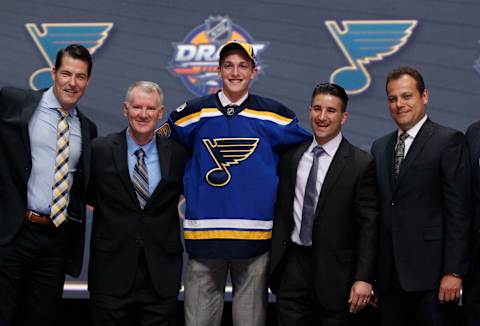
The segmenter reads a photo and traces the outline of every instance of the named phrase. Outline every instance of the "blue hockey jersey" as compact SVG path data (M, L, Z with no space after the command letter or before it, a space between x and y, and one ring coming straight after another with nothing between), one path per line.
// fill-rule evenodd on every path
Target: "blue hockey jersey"
M240 106L223 107L216 93L195 99L181 106L171 114L168 121L171 131L171 136L189 149L192 155L187 165L184 178L184 191L186 199L186 207L184 225L184 235L187 251L191 257L232 259L255 257L269 250L278 181L277 169L278 155L287 148L311 138L310 134L298 125L298 121L293 112L274 100L250 94Z

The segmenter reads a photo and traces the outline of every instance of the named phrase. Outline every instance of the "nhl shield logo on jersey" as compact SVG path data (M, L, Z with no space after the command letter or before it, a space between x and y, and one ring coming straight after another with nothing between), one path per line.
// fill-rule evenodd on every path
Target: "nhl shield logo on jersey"
M259 138L217 138L215 139L203 139L203 142L212 158L217 166L207 172L205 178L208 184L215 187L222 187L228 184L232 178L228 168L232 165L236 165L245 160L255 151L259 142Z
M175 50L173 57L168 67L169 71L175 76L179 77L182 82L188 90L197 96L201 96L214 93L221 87L221 80L218 75L218 68L219 52L223 44L231 40L240 40L248 42L253 46L257 61L257 70L261 72L261 63L259 59L269 43L265 42L258 42L254 41L250 34L237 24L234 24L230 18L225 16L210 16L203 24L198 26L191 31L181 43L173 43Z

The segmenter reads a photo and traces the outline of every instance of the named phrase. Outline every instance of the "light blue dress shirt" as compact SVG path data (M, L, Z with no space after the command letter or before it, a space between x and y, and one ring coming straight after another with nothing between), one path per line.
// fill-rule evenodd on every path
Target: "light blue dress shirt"
M28 192L27 197L27 208L38 213L46 215L50 215L51 206L53 194L54 175L56 155L57 129L60 114L57 109L61 106L54 94L52 87L44 92L40 101L30 120L28 125L32 163L32 168L27 187ZM69 113L67 119L70 134L69 139L69 173L67 179L69 192L73 183L73 174L76 170L81 153L81 133L80 122L75 106L68 109Z
M137 162L137 158L135 152L140 148L144 149L145 154L144 159L147 167L148 175L149 192L151 196L155 190L161 179L161 175L159 154L158 149L156 143L156 137L154 136L150 142L144 145L139 145L134 141L129 132L129 129L126 130L127 147L128 165L129 173L131 180L133 177L134 169Z

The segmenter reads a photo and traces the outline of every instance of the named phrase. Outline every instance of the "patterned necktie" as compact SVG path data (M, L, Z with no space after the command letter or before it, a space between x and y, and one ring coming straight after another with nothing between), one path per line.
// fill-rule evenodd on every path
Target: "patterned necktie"
M144 159L145 153L143 149L139 148L134 152L137 158L137 162L134 168L133 179L133 183L136 194L141 208L143 209L149 197L149 193L148 172L147 167Z
M69 170L69 127L67 119L68 113L69 112L59 109L60 117L57 127L57 132L56 155L54 176L53 195L50 216L54 225L58 227L61 224L67 219L67 210L69 202L68 176Z
M310 245L312 237L313 223L315 214L316 204L316 200L318 196L316 185L317 181L317 177L318 165L319 157L325 152L322 147L317 145L312 149L313 157L313 161L307 180L304 196L304 200L302 212L302 217L300 233L300 240L303 245Z
M407 132L403 132L399 137L399 138L395 147L394 166L394 177L398 177L400 170L401 165L404 158L405 150L405 141L408 137L409 136Z

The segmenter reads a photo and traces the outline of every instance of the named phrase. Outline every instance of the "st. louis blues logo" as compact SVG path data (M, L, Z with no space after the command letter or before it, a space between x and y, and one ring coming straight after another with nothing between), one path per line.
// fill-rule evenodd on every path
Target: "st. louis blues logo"
M211 16L206 20L204 24L198 26L191 31L181 43L172 43L176 50L168 67L169 71L174 75L180 78L182 82L188 90L197 96L200 96L215 93L221 86L221 81L217 73L219 55L219 51L222 45L228 41L233 40L240 40L248 42L253 46L257 61L257 71L261 70L260 58L262 52L267 48L267 42L255 42L248 32L239 26L233 23L229 17L217 16L215 17Z
M259 142L259 138L217 138L215 139L203 139L203 142L212 158L217 166L214 168L208 171L205 177L208 184L212 186L219 187L227 185L231 179L231 175L228 169L231 165L236 165L245 160L254 152Z
M378 61L397 52L403 46L404 46L411 35L414 28L417 24L416 20L367 21L349 21L342 21L343 29L334 21L325 21L326 26L334 38L336 42L349 62L349 66L342 67L334 71L330 77L330 81L344 87L348 94L357 94L366 90L370 85L371 81L371 77L365 66L373 61Z
M29 82L31 88L35 90L51 87L52 83L51 70L54 66L57 52L68 45L73 43L85 46L92 55L103 44L113 26L113 23L47 23L41 24L42 32L34 23L29 23L25 25L43 56L48 66L35 71L30 77Z

